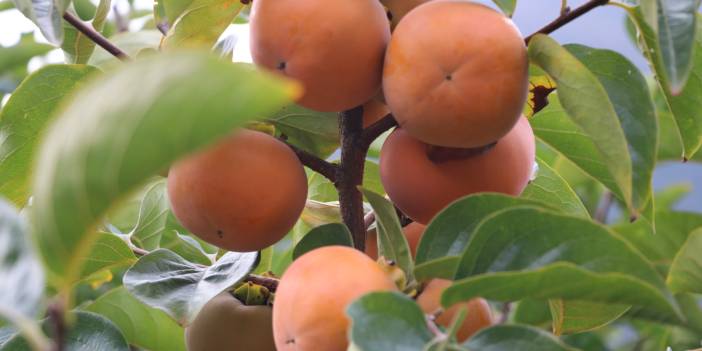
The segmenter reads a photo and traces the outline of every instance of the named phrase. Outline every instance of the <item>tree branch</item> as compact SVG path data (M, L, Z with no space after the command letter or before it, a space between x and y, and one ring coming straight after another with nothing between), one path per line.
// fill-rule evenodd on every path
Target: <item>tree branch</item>
M382 134L393 127L397 126L397 123L392 114L389 114L384 117L369 126L363 130L361 138L364 145L369 145Z
M54 343L52 351L61 351L65 350L66 332L66 327L64 310L64 306L60 299L58 299L50 304L47 311L48 318L53 328L53 337Z
M297 156L302 164L325 177L335 184L337 177L337 171L339 167L336 165L326 161L312 154L293 145L288 143L281 137L281 141L285 142Z
M363 107L359 106L339 114L339 124L341 139L341 161L337 172L336 187L338 192L342 218L353 236L355 248L361 251L365 251L366 229L364 220L363 201L362 195L358 188L362 183L365 159L368 148L370 144L365 142L362 123Z
M127 54L117 47L91 26L87 25L69 12L65 12L63 16L64 19L79 31L91 40L114 56L122 60L127 60L130 58Z
M559 17L536 32L525 38L525 43L528 44L535 34L549 34L560 28L593 9L597 7L605 5L609 3L609 0L591 0L581 6L570 11L564 11Z
M594 220L600 223L606 224L608 217L609 212L614 200L612 192L606 191L603 195L599 205L594 215Z

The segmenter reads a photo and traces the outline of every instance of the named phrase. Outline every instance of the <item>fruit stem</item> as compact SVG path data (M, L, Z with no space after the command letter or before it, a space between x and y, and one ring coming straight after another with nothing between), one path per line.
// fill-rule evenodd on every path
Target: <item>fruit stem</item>
M363 144L370 146L371 143L381 135L388 130L397 125L397 123L392 114L389 114L384 117L369 126L363 131L362 136L362 140Z
M330 180L332 183L336 182L338 166L322 159L314 155L291 144L286 142L282 137L281 141L285 142L290 148L297 156L301 163L317 173L318 173Z
M130 59L127 54L112 43L100 33L91 26L86 24L69 12L65 12L62 17L74 27L92 41L114 56L121 60L125 61Z
M363 107L359 106L349 110L339 113L339 125L341 141L341 156L335 183L338 192L342 218L353 236L355 248L361 251L365 251L366 231L364 222L363 199L362 195L358 188L362 184L365 159L370 143L365 142L362 123Z
M525 42L528 46L529 41L537 34L549 34L560 28L593 9L597 7L605 5L609 3L609 0L591 0L581 6L570 11L562 11L560 16L536 32L525 38Z

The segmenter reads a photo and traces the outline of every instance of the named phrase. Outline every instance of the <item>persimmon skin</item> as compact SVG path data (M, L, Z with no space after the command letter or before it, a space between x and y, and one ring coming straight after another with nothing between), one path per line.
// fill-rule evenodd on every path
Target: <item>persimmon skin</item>
M397 289L390 277L382 270L378 264L359 251L348 247L338 246L327 246L306 253L292 263L282 277L276 292L273 310L273 327L275 343L278 351L331 351L346 350L348 346L347 336L350 320L346 314L346 307L357 298L367 293L375 291L392 291Z
M223 292L218 295L208 302L198 314L193 323L185 329L185 338L188 351L247 351L251 350L270 351L276 351L273 339L272 322L272 308L268 306L246 306L228 292Z
M410 11L416 7L431 0L381 0L382 4L387 7L389 13L391 18L391 28L394 29L404 16Z
M449 327L454 317L462 307L467 307L468 310L466 318L457 332L457 338L459 342L463 342L469 338L479 330L490 326L494 323L492 311L487 301L481 298L475 298L465 302L459 303L450 307L441 313L435 321L438 324L444 327ZM417 298L417 302L421 309L427 314L431 314L441 307L440 302L441 295L446 288L451 285L452 281L441 279L435 279L430 281L423 291Z
M239 130L213 146L190 156L176 163L170 170L168 180L168 193L174 214L183 226L202 239L221 248L232 251L245 252L260 250L277 242L291 229L299 217L305 205L307 193L307 179L302 165L293 151L283 143L268 134L247 130Z
M500 13L483 5L464 0L438 0L422 4L408 13L395 29L386 54L383 76L383 89L386 100L399 125L414 137L426 143L439 146L461 148L470 148L488 145L506 135L518 120L525 104L528 92L528 63L526 47L519 31L511 21Z
M363 128L366 128L374 123L378 121L390 113L390 111L386 105L380 101L378 97L377 97L370 100L363 104Z
M403 228L403 232L408 242L412 256L416 256L416 251L422 236L426 228L426 226L416 222L412 222ZM365 253L371 258L377 261L378 255L378 251L377 234L376 230L372 230L367 233L366 242L366 246Z
M383 145L380 155L380 169L381 181L390 198L400 210L415 221L426 224L441 210L454 201L464 196L481 192L497 192L515 196L520 195L528 183L531 177L535 160L535 143L533 131L526 118L521 118L512 130L492 148L481 154L460 159L434 163L427 156L428 145L413 138L403 129L396 129L387 139Z
M301 82L306 90L299 103L304 106L316 110L329 112L346 110L362 104L376 94L380 89L384 54L390 35L387 17L382 5L376 0L258 0L253 3L251 22L251 54L256 64L281 73Z

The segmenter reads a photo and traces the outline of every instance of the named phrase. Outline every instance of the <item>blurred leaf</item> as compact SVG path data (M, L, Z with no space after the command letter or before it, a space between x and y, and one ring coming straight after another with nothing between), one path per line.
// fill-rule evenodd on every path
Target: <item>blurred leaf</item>
M650 198L652 191L652 175L656 164L658 137L656 113L654 104L645 79L636 66L620 54L610 50L595 49L580 45L566 45L567 50L581 61L598 79L606 91L615 109L628 144L632 167L632 202L637 210L643 210Z
M104 270L112 270L127 267L136 262L137 258L124 240L114 234L105 232L100 232L97 236L97 240L92 246L87 257L84 259L84 263L80 277L82 279L87 278L94 274L98 273Z
M631 308L625 305L606 304L587 301L568 301L560 299L556 299L548 301L553 319L553 330L556 335L570 334L583 332L600 328L610 323L619 318Z
M680 319L680 311L665 283L650 263L628 243L605 228L589 220L553 213L533 208L522 208L499 213L481 223L463 254L455 276L457 281L442 294L442 305L447 306L478 296L501 301L513 301L525 298L545 299L555 298L641 306L672 320Z
M666 265L670 264L675 256L687 240L689 235L693 230L702 226L702 215L695 213L663 211L656 212L656 233L652 233L648 227L638 223L617 225L613 229L621 233L623 238L630 242L649 260L659 265Z
M64 350L71 351L130 351L130 348L126 341L124 336L115 324L105 317L90 312L80 311L75 311L72 317L74 322L66 332L65 339ZM5 344L0 347L0 351L25 351L30 349L25 340L20 336L14 336ZM45 332L50 336L54 334L52 322L45 320L42 325Z
M3 315L4 310L28 318L33 319L38 311L40 302L44 291L44 275L40 263L35 255L33 247L27 235L27 223L14 207L0 198L0 280L4 287L0 291L0 317L12 317Z
M678 293L683 292L702 293L702 256L699 255L702 250L702 226L691 233L684 244L676 255L672 263L667 279L668 285L672 291Z
M76 13L80 19L84 21L88 21L92 19L96 16L97 10L97 5L93 4L91 0L72 0L71 3Z
M162 233L159 247L170 250L182 257L190 262L206 265L211 265L215 255L208 254L200 243L192 237L181 234L174 230L167 230Z
M64 36L62 24L62 17L64 13L70 5L70 0L13 0L17 9L25 15L29 19L37 25L43 35L49 42L58 46L62 43Z
M338 119L336 113L314 111L295 104L284 107L266 120L274 125L278 131L286 136L288 142L322 158L330 156L339 146L339 138Z
M242 9L245 5L239 0L192 0L188 6L171 25L162 43L161 47L170 49L177 48L194 48L203 47L208 49L214 46L217 40Z
M278 108L295 96L297 86L251 68L221 61L209 56L191 53L160 55L125 65L119 70L87 85L63 111L47 134L41 149L36 173L32 211L34 227L33 234L56 286L65 288L80 274L85 256L97 237L91 229L117 199L124 196L183 155L200 148L231 132L233 128L243 126L247 120Z
M549 204L560 209L564 213L586 218L589 218L589 213L577 195L566 181L553 169L540 159L537 159L539 169L537 176L534 180L530 181L528 185L521 195L521 197L538 201Z
M111 42L118 47L128 55L135 58L139 52L145 49L157 49L162 38L162 34L156 30L143 30L136 32L129 32L119 33L108 38ZM88 62L91 65L97 66L103 69L112 68L122 65L122 61L112 55L102 48L98 46L94 51Z
M434 337L427 326L424 314L416 303L404 294L393 292L377 292L364 295L349 305L346 311L352 321L350 333L350 340L358 351L373 351L378 350L389 351L420 350Z
M489 351L574 351L576 350L564 344L552 335L546 332L532 327L516 325L498 325L480 331L466 342L462 345L470 350Z
M46 125L53 115L59 103L88 77L98 70L88 66L68 65L50 65L42 68L27 77L10 98L0 114L0 194L5 196L19 206L24 206L30 194L30 182L39 137L43 134Z
M41 44L34 41L33 35L29 34L30 35L22 35L20 42L13 46L7 47L0 47L0 73L5 73L21 65L26 65L31 58L40 55L46 54L54 48L51 45Z
M429 278L440 278L451 279L454 274L462 253L470 241L474 230L482 220L506 208L517 206L533 206L540 207L549 205L533 200L524 198L516 198L501 194L484 193L469 196L456 201L443 210L430 222L423 235L417 248L415 273L418 280L425 280Z
M194 0L162 0L154 2L154 19L157 25L162 26L164 25L167 30L188 7Z
M128 293L124 288L120 287L106 293L84 308L88 311L99 314L109 319L119 327L129 344L151 351L185 351L184 329L162 311L144 305Z
M552 317L548 301L532 299L527 298L520 301L517 304L513 314L513 322L519 324L525 324L542 327L550 325Z
M493 0L494 3L504 12L506 16L511 17L512 17L513 14L516 7L516 1L518 0Z
M130 239L138 246L147 250L153 250L159 247L163 233L166 229L166 222L168 214L170 210L166 189L166 180L160 180L149 187L144 196L140 205L138 218L135 226L129 234Z
M698 98L702 93L702 44L701 25L695 31L696 21L696 13L699 0L659 1L659 30L658 35L646 22L639 8L630 9L628 13L637 26L642 37L643 50L645 55L652 66L667 103L674 117L683 145L683 157L690 160L702 145L702 116L699 112L702 108L702 100ZM670 23L660 23L665 20Z
M536 35L529 43L529 56L532 61L547 72L558 84L558 99L569 117L566 123L570 128L552 128L562 138L568 131L568 138L580 137L594 147L594 154L588 157L599 156L603 161L601 166L607 174L595 174L595 178L609 178L602 182L609 187L614 186L612 190L633 209L632 196L632 166L626 138L613 103L608 96L608 92L596 76L579 60L554 40L544 35ZM545 140L549 144L573 160L572 151L562 147L557 147L552 143ZM538 121L540 113L531 119ZM544 139L541 134L536 133L540 138ZM562 115L560 120L565 120Z
M123 278L123 283L126 289L139 300L149 306L162 310L183 325L190 324L204 304L219 293L232 286L246 276L254 267L258 256L257 252L245 253L227 252L215 263L211 266L196 265L168 250L159 249L139 258L138 262L126 272Z
M339 223L328 223L314 228L308 233L298 242L293 251L293 259L297 259L304 254L315 249L325 246L339 245L353 247L353 240L351 234L346 225Z
M3 11L13 9L15 8L15 6L12 0L4 0L0 1L0 11Z
M219 53L220 57L225 58L230 61L233 60L233 56L236 45L238 41L238 37L235 35L230 35L217 42L213 50L214 52Z
M378 256L382 256L389 260L396 262L398 267L405 273L408 282L413 281L413 274L414 264L409 245L400 225L394 205L382 196L367 189L361 188L361 191L373 209L377 225L378 249Z
M63 21L64 31L64 39L61 46L67 63L82 64L87 63L92 55L96 46L95 42L87 37L68 22ZM90 24L97 32L101 32L104 26L108 14L110 10L111 0L100 0L98 7L94 11L94 16L91 16L92 20ZM83 1L88 3L92 5L89 1Z
M677 204L691 193L693 189L691 183L681 183L679 184L674 184L663 189L655 193L655 202L657 210L672 211Z

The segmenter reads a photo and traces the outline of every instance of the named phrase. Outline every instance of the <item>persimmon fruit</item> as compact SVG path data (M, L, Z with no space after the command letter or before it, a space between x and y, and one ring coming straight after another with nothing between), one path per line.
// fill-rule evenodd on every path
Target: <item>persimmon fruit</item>
M461 197L480 192L497 192L516 196L521 194L531 177L535 160L535 142L533 132L526 118L521 118L511 131L493 147L482 153L463 158L436 163L429 158L428 152L430 146L414 138L402 128L393 131L382 146L380 157L380 168L381 182L394 204L408 216L419 223L427 224L440 210Z
M463 342L469 338L479 330L490 326L494 323L491 308L485 299L481 298L475 298L465 302L459 303L452 306L444 311L436 318L435 322L444 327L449 327L455 316L461 308L467 307L468 310L466 318L459 328L456 335L459 342ZM422 310L427 314L432 314L441 307L440 302L441 295L446 288L451 285L451 281L442 279L434 279L427 284L423 291L417 298L417 302Z
M212 299L202 308L195 319L185 330L185 338L188 351L246 351L250 350L275 351L272 327L272 310L270 306L260 305L246 306L229 292L223 292Z
M507 134L518 120L525 104L528 92L528 61L525 43L517 27L504 15L483 5L468 1L456 0L429 1L410 11L400 22L394 31L386 53L383 75L383 92L388 105L398 123L410 136L432 145L457 148L471 148L489 145Z
M359 251L348 247L338 246L328 246L313 250L301 256L291 264L283 275L277 289L273 309L273 328L275 343L278 351L331 351L346 350L348 346L347 336L350 320L345 312L348 305L360 296L373 291L392 291L397 289L393 281L378 264Z
M260 250L280 240L293 226L299 217L305 205L307 194L307 179L302 165L293 151L286 145L268 134L240 129L213 146L180 160L170 169L167 186L172 209L182 225L200 238L218 247L232 251L244 252Z
M380 87L384 54L390 35L390 30L384 8L378 0L255 0L253 4L250 25L252 59L256 64L281 73L303 83L305 91L299 103L304 106L318 111L342 111L362 104L378 93Z

